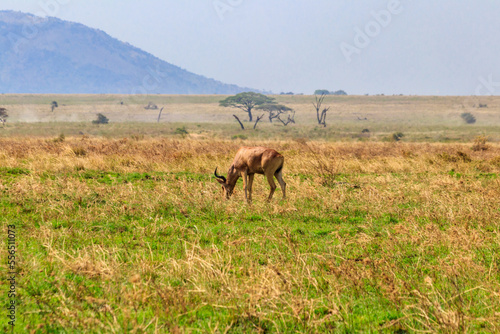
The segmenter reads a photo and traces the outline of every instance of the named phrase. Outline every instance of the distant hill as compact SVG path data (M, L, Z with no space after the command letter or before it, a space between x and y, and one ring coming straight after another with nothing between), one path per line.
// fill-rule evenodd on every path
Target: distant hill
M11 11L0 11L0 93L54 93L61 94L70 93L107 94L233 94L245 91L255 91L254 89L244 88L224 83L191 73L128 44L111 37L102 31L90 28L84 25L53 18L44 19L28 14Z

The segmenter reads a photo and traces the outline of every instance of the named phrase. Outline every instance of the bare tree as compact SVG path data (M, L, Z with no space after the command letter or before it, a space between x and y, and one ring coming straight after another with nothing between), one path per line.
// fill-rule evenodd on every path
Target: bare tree
M294 115L295 117L295 112L293 109L288 115L288 117L287 121L283 121L280 116L277 117L280 122L285 126L286 126L290 123L291 123L295 124Z
M159 113L157 122L159 123L160 121L161 115L164 108L165 107L162 107Z
M260 115L262 116L257 117L256 121L253 128L255 130L259 121L264 117L264 114Z
M326 127L326 114L330 107L324 108L321 110L324 99L327 96L323 93L318 99L318 95L315 95L315 102L313 102L313 105L316 111L318 124L323 126Z
M54 112L55 108L58 108L58 104L57 101L52 101L51 106L51 111Z
M233 117L238 121L240 125L242 130L245 130L244 126L240 120L237 116L233 114Z

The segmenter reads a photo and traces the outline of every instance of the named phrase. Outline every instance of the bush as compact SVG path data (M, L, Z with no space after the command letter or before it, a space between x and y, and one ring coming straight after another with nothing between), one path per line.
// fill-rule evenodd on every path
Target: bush
M392 137L394 141L400 141L405 135L401 132L396 132L398 133L393 133Z
M179 135L183 135L184 136L189 134L185 127L184 126L181 128L177 128L174 133L175 134Z
M107 117L100 113L97 114L97 119L91 122L94 124L107 124L109 123L109 119Z
M465 112L460 115L463 120L468 124L474 124L476 122L476 118L475 117L472 113L468 112Z

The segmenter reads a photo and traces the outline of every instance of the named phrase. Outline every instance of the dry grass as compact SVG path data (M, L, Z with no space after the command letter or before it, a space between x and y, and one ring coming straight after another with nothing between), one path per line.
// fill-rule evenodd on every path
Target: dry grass
M363 143L332 143L302 140L290 141L245 141L247 145L273 146L285 156L285 176L290 198L282 203L278 195L270 205L264 202L268 186L261 177L256 179L253 206L245 206L240 185L231 201L221 201L220 191L210 176L216 166L225 171L241 143L235 141L147 138L100 139L81 136L60 140L29 138L0 139L0 182L2 223L19 225L19 307L17 331L52 332L282 332L495 332L500 330L499 226L500 216L500 146L493 143L485 150L472 150L472 144ZM1 255L6 257L6 247L2 244Z

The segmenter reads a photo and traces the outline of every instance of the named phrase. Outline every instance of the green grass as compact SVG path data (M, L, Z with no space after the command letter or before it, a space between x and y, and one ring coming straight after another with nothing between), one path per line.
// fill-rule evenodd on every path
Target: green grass
M376 124L370 127L372 134L368 137L361 134L363 127L353 123L345 124L342 128L338 127L341 122L332 127L320 128L313 125L290 126L286 127L264 123L255 130L250 129L243 132L232 124L204 123L200 124L178 123L139 123L135 122L125 123L112 123L108 125L94 125L90 123L70 122L60 122L56 123L28 123L8 124L4 129L0 129L0 138L18 137L23 136L27 137L31 136L56 138L63 134L67 136L88 136L92 137L141 139L153 137L170 137L177 138L192 137L204 139L215 139L232 140L236 142L243 142L255 140L313 140L359 142L373 142L377 141L392 142L392 133L402 131L405 135L402 142L433 142L456 143L469 143L479 136L487 136L490 142L496 142L500 140L499 134L499 126L476 126L472 127L460 126L445 128L439 125L425 125L408 127L400 124L389 125Z
M253 206L242 205L240 195L228 202L219 201L217 190L210 175L192 172L141 172L121 173L108 170L87 170L75 172L34 171L21 168L1 168L1 183L12 188L3 190L0 211L2 224L16 224L18 231L18 306L17 332L122 332L229 331L234 333L267 332L410 332L414 329L438 331L494 331L500 323L493 309L498 309L499 258L498 221L472 219L466 223L459 217L450 220L445 209L430 209L447 190L445 186L435 188L436 195L416 202L419 190L405 189L405 199L391 200L398 190L381 190L386 198L378 204L370 202L366 187L382 189L388 185L378 179L380 174L343 174L342 179L350 183L362 182L364 189L353 189L348 185L317 187L313 197L300 194L298 184L309 188L316 175L288 176L292 198L284 204L278 198L270 205L257 198ZM495 191L490 184L476 185L474 180L482 177L479 172L459 179L450 174L450 182L464 182L487 192ZM454 234L477 234L482 241L469 245L471 253L465 254L461 238ZM393 174L398 186L414 180L414 176ZM427 173L419 176L421 183L429 183L443 176ZM331 205L332 196L344 196L338 208ZM450 209L460 215L461 206L460 200ZM417 220L412 212L424 205ZM488 212L487 218L500 217L498 212ZM467 265L460 265L463 256ZM1 328L8 330L4 320ZM0 314L5 319L5 308Z

